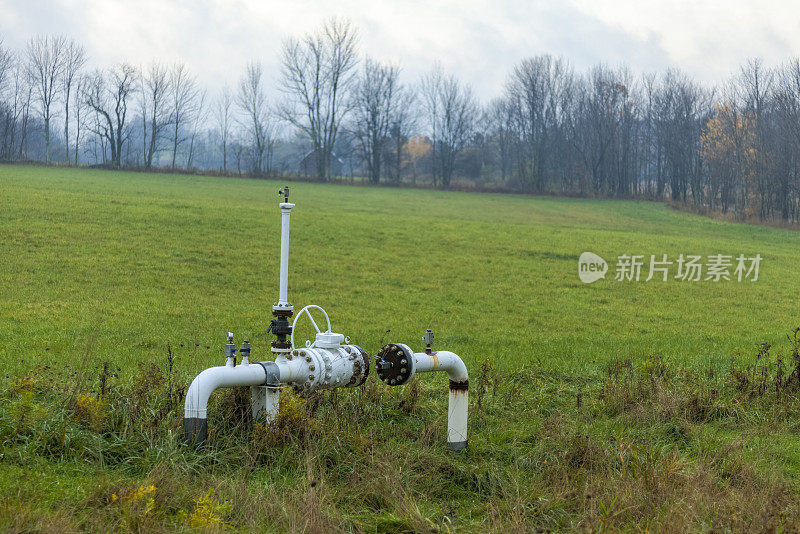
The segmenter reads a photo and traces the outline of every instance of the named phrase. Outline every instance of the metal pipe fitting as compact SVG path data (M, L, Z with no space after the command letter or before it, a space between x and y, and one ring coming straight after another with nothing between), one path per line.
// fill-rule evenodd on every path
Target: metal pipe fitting
M466 366L457 354L447 351L430 351L430 347L426 347L426 352L415 353L406 345L398 343L390 343L382 348L376 357L376 365L379 378L388 385L394 386L408 383L419 372L445 371L449 378L448 424L447 445L449 449L456 451L463 450L467 445L468 389L468 374ZM434 339L429 330L425 337L426 345Z
M228 365L208 368L195 377L186 394L184 418L184 435L187 442L200 445L207 440L207 404L213 392L221 388L248 386L267 389L271 391L252 390L253 417L270 420L277 415L277 401L275 396L278 387L292 385L308 391L341 387L355 387L363 384L369 372L369 356L357 345L345 345L333 347L316 347L303 349L304 358L288 358L280 354L275 361L259 362L255 364L232 366ZM314 373L318 368L325 372Z

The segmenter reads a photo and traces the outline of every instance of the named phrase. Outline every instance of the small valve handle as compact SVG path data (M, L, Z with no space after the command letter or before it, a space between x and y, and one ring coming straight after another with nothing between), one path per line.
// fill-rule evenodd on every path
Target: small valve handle
M331 323L327 312L319 306L315 305L307 305L297 313L291 327L290 337L291 347L293 349L295 348L294 341L294 333L296 324L301 315L306 314L318 334L322 333L319 327L309 311L311 309L319 309L323 314L327 323L327 329L324 333L331 333ZM309 339L306 344L307 348L313 346Z
M228 331L228 342L225 348L226 358L234 367L236 364L236 346L235 348L233 333Z
M427 329L422 339L426 345L426 352L427 354L431 354L431 346L434 340L434 335L432 331L433 330Z

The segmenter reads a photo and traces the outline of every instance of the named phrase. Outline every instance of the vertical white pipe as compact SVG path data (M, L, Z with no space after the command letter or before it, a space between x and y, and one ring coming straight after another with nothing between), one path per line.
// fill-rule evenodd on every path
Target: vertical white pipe
M448 416L448 434L447 441L448 447L454 450L461 450L465 448L467 444L467 427L468 405L468 392L466 389L462 390L458 390L451 388L449 391Z
M439 370L447 372L449 379L448 428L447 446L451 449L458 451L463 449L467 446L468 434L467 424L468 412L468 373L465 365L459 356L449 351L435 351L430 354L426 353L414 353L414 373L437 371Z
M289 243L290 221L290 213L295 204L285 202L280 204L282 214L281 237L280 275L279 298L279 305L284 305L288 304L288 285Z
M276 419L279 409L280 388L276 386L260 386L251 386L251 392L252 414L254 421L263 421L267 423L271 423Z

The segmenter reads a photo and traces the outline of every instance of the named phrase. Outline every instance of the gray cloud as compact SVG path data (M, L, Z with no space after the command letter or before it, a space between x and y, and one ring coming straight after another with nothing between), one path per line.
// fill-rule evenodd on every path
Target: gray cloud
M445 0L434 4L415 0L380 2L360 0L279 2L248 0L153 0L129 1L87 0L0 0L0 35L6 44L19 49L35 33L65 33L85 43L94 64L105 66L123 60L143 65L154 58L167 62L184 59L213 93L225 84L234 85L248 60L261 60L271 80L278 78L280 45L287 35L298 35L313 29L326 17L336 15L348 17L361 29L361 51L383 60L402 63L408 81L414 82L439 59L445 68L472 84L484 100L498 94L509 70L524 57L545 53L566 56L579 71L599 62L626 63L636 72L656 71L677 66L703 82L720 82L747 57L760 56L773 64L797 53L800 37L797 8L789 2L717 1L706 0L645 2L629 0L584 0L519 2L507 1Z

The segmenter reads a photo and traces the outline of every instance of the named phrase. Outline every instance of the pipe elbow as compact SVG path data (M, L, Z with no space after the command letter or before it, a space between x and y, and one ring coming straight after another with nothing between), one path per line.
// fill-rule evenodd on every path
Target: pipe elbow
M415 353L415 366L416 372L422 372L443 371L447 372L451 385L456 384L463 386L468 385L468 372L466 366L461 358L455 353L448 351L437 351L430 354L426 353Z
M198 418L205 419L207 414L207 405L210 397L213 392L220 387L222 374L227 368L223 366L206 368L195 377L188 389L185 400L185 418Z
M221 366L208 368L197 375L188 389L185 401L185 418L206 418L208 400L215 390L224 387L250 386L266 384L269 378L267 369L271 366L273 362L264 362L233 367Z
M441 368L446 371L451 382L451 383L464 384L468 384L468 372L466 366L461 358L455 353L448 351L438 351L436 354L439 359Z

